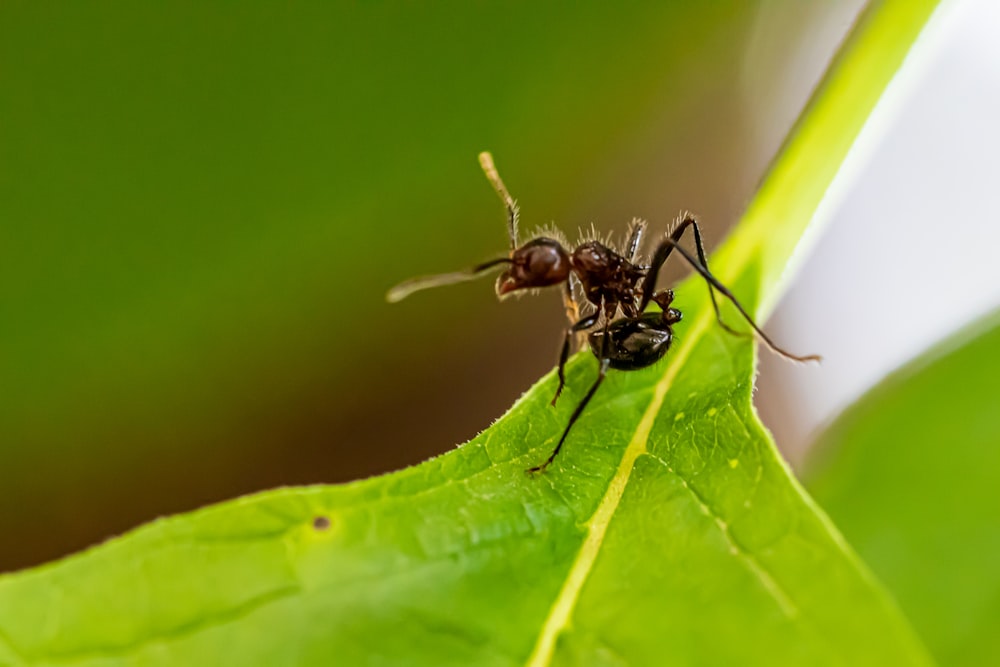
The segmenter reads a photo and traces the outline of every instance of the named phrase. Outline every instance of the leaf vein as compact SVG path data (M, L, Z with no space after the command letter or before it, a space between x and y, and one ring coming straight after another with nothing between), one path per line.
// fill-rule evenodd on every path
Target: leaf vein
M668 462L654 454L650 453L651 458L663 465L669 472L678 478L682 485L695 499L704 511L714 522L720 530L730 548L730 553L743 561L747 567L761 582L765 589L776 601L784 614L790 619L796 619L801 613L792 600L790 595L785 591L771 574L744 545L739 542L732 533L729 524L683 476L674 470Z

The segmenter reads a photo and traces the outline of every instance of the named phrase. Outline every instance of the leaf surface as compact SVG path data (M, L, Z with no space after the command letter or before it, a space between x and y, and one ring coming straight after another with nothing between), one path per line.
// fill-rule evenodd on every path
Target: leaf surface
M821 439L808 485L867 562L891 590L942 665L982 665L994 663L1000 654L1000 541L1000 487L996 484L1000 461L1000 422L997 418L996 400L1000 393L1000 314L993 314L885 380L840 417Z
M76 557L0 579L0 661L15 665L212 664L531 664L926 664L927 657L902 616L785 468L750 406L754 353L749 340L728 336L715 324L703 285L690 281L678 288L677 306L688 313L667 359L649 370L611 374L548 474L528 479L523 470L546 456L595 373L594 358L579 354L568 368L569 387L556 410L548 406L555 380L548 375L486 432L453 452L398 473L342 486L281 489L159 521ZM848 44L733 236L712 259L713 268L752 311L775 300L780 274L861 127L935 5L898 0L874 5Z

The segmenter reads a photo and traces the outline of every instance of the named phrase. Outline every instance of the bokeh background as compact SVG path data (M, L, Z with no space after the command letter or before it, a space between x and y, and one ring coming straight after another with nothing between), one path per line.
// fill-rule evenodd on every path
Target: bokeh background
M573 236L578 226L620 231L633 216L646 217L661 231L684 208L699 213L713 248L734 222L861 6L860 2L729 1L708 3L472 3L432 6L342 3L1 3L0 24L0 572L67 554L160 515L279 485L345 481L400 468L449 449L486 427L555 362L563 322L557 294L498 304L488 280L420 294L392 307L383 301L386 288L411 275L462 268L507 249L502 210L475 162L478 151L491 150L529 228L554 221ZM796 407L797 394L766 376L761 394L770 427L798 448L826 414ZM828 354L786 310L779 310L776 333L789 347Z
M1000 308L1000 266L995 255L1000 241L1000 105L1000 3L984 0L950 0L942 3L870 120L829 194L818 217L822 233L812 248L804 248L801 267L769 326L785 338L804 341L824 352L823 366L792 365L764 354L759 385L762 415L793 464L801 464L818 431L884 376L968 324Z

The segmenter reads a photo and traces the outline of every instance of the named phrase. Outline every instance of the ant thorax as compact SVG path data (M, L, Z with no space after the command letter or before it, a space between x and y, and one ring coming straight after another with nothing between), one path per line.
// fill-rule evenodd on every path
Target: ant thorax
M644 220L635 218L630 223L620 244L610 236L601 235L593 226L580 230L577 242L572 244L559 229L551 225L537 228L529 241L511 248L508 268L501 273L496 284L497 295L502 298L514 294L534 293L538 288L563 283L568 317L572 326L584 314L597 315L595 322L609 322L618 316L635 317L640 313L644 282L649 266L640 259L640 248L647 226Z
M613 317L620 306L623 316L634 317L638 314L639 298L640 293L638 287L646 272L643 267L638 266L604 244L597 241L588 241L576 247L569 258L575 275L579 281L586 299L591 304L603 310L606 317Z

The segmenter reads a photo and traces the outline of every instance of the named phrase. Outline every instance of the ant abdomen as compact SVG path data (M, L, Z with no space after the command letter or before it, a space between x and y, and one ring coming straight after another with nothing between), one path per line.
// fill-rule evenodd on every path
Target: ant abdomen
M600 329L592 331L588 337L589 346L596 357L608 359L611 368L619 370L636 370L650 366L664 357L670 347L673 336L671 325L660 312L648 312L637 318L629 318L616 320L607 327L607 331ZM678 315L675 321L680 319L678 310L670 309Z

